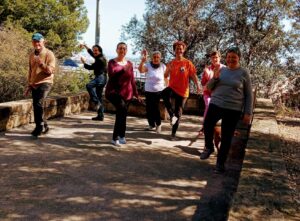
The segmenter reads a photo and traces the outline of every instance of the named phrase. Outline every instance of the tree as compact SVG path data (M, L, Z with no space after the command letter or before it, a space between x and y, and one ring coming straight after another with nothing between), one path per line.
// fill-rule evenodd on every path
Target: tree
M132 39L134 43L134 47L136 51L146 48L150 50L157 49L161 50L165 60L168 60L173 53L172 48L173 41L182 40L187 43L187 49L186 56L194 62L198 68L199 72L203 71L201 67L205 62L207 52L214 48L219 49L222 53L230 46L235 45L239 46L243 55L243 66L249 69L254 83L259 86L272 80L278 71L279 64L281 64L288 55L296 56L299 44L299 21L299 2L290 0L277 1L265 0L227 0L223 1L213 0L146 0L146 13L144 14L143 21L139 21L134 16L131 20L123 29L123 37L126 39ZM297 29L285 30L283 20L288 22L296 20L291 24L295 27L298 26L298 33Z
M0 24L9 21L22 26L26 30L31 33L38 31L44 35L48 42L47 46L55 51L56 57L61 58L71 54L77 44L77 39L81 34L85 32L88 26L87 10L84 6L84 0L45 0L41 1L29 0L2 0L0 4Z

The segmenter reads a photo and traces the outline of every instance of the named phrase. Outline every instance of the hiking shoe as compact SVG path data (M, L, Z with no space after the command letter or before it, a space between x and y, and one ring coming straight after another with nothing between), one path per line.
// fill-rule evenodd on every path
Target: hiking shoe
M201 153L200 158L201 160L208 159L212 152L213 154L214 150L215 149L206 149L208 148L204 149L205 150Z
M220 164L218 162L214 170L214 173L219 174L223 174L225 172L225 168L224 164Z
M119 142L119 140L111 140L111 144L112 144L117 147L120 147L121 146Z
M176 116L172 116L170 120L170 122L171 126L175 125L178 119Z
M156 133L160 134L161 132L161 125L157 126L156 127Z
M103 121L105 119L103 117L97 116L98 117L93 117L92 120L97 121Z
M126 140L125 137L120 137L119 140L119 144L126 144Z

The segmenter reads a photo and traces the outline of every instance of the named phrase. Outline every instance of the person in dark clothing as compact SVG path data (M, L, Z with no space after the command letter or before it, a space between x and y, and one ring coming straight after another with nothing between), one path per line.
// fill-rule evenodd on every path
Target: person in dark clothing
M88 92L90 96L90 101L99 106L97 113L98 113L97 116L92 118L92 120L96 120L103 121L104 117L104 109L102 96L103 90L106 84L107 80L107 61L103 54L103 52L102 48L98 45L93 45L92 49L88 48L85 44L80 45L81 48L86 48L87 52L96 60L93 64L88 64L87 65L86 60L83 56L81 59L82 63L84 64L84 68L88 70L94 70L94 74L95 76L86 86Z

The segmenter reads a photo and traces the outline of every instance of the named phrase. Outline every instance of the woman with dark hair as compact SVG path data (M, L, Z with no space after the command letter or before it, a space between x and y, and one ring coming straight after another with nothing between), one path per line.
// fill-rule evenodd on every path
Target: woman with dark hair
M116 53L117 51L117 57L108 61L108 74L109 78L105 93L106 98L115 106L116 111L116 115L113 133L112 139L111 143L119 148L121 144L126 144L125 134L126 132L126 121L128 109L129 104L133 97L136 97L140 102L140 98L138 97L138 93L135 82L132 62L125 58L127 51L127 44L123 42L117 44Z
M252 89L250 77L248 71L240 66L241 53L238 47L230 47L226 53L226 67L216 66L213 70L213 77L207 84L207 88L212 91L211 98L207 114L204 123L205 145L205 149L201 154L200 158L203 160L208 158L214 151L213 138L215 125L220 120L222 120L221 127L221 144L219 152L218 150L217 161L215 171L217 173L225 173L225 162L231 145L231 141L238 121L242 117L244 123L249 125L252 112Z
M186 49L185 43L181 41L178 41L173 44L173 49L175 53L175 58L168 63L164 76L166 82L168 82L168 86L162 91L162 97L166 108L170 117L170 123L172 127L171 138L172 140L176 140L176 134L185 104L189 95L189 80L192 79L194 83L197 88L197 93L200 93L200 87L198 81L196 69L192 62L184 57L184 53ZM172 107L171 98L174 98L175 108Z
M92 120L94 120L103 121L104 117L104 109L102 96L103 90L106 84L107 80L107 61L103 54L103 52L102 48L98 45L93 45L92 50L85 45L86 44L81 44L80 46L81 48L85 47L87 51L95 60L96 61L92 64L86 64L86 59L82 57L81 60L84 65L84 68L88 70L94 70L94 74L95 76L86 86L88 92L90 96L90 102L93 102L96 106L99 105L98 112L97 116L92 118Z

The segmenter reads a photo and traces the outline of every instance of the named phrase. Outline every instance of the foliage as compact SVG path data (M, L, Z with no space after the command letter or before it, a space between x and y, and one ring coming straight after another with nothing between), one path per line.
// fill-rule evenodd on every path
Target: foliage
M30 46L29 42L25 40L27 35L26 31L20 27L15 27L10 26L6 27L0 27L0 52L1 56L0 63L0 102L15 100L21 98L23 95L24 88L26 84L27 80L28 66L28 54L30 50Z
M59 71L56 75L54 79L54 82L53 87L51 91L51 95L61 95L65 94L76 93L85 90L86 85L90 79L90 77L89 72L82 70L78 70L80 71L69 71L65 72Z
M28 64L28 55L31 49L30 34L20 26L12 26L10 23L5 26L0 26L0 52L1 56L0 63L0 102L4 102L28 98L30 97L24 97L24 90L27 86ZM49 95L56 95L58 94L63 95L67 93L75 93L84 90L85 92L85 85L89 80L88 72L84 72L84 71L65 73L58 69L55 75L53 87Z
M9 21L15 24L18 24L30 33L36 32L37 31L43 34L48 42L48 47L53 50L58 58L61 58L71 54L77 44L77 38L86 31L88 24L87 12L84 6L84 0L45 0L41 1L29 0L2 0L0 4L0 24Z
M221 1L215 0L146 0L146 12L142 20L133 17L128 24L123 27L123 38L133 40L135 52L145 48L149 50L161 50L165 62L168 61L173 55L172 45L175 40L183 40L187 45L187 49L186 56L194 62L200 74L207 59L206 54L212 49L219 49L223 55L227 48L234 45L239 46L243 54L242 66L248 68L252 76L252 80L262 94L267 95L268 89L266 85L272 86L272 82L279 76L281 72L292 69L295 65L299 67L299 52L300 37L300 27L299 23L300 13L300 5L299 1L286 0L282 1L258 0L242 0L238 1L230 0ZM284 73L291 75L297 75L298 71L295 70ZM287 24L293 28L286 28Z

